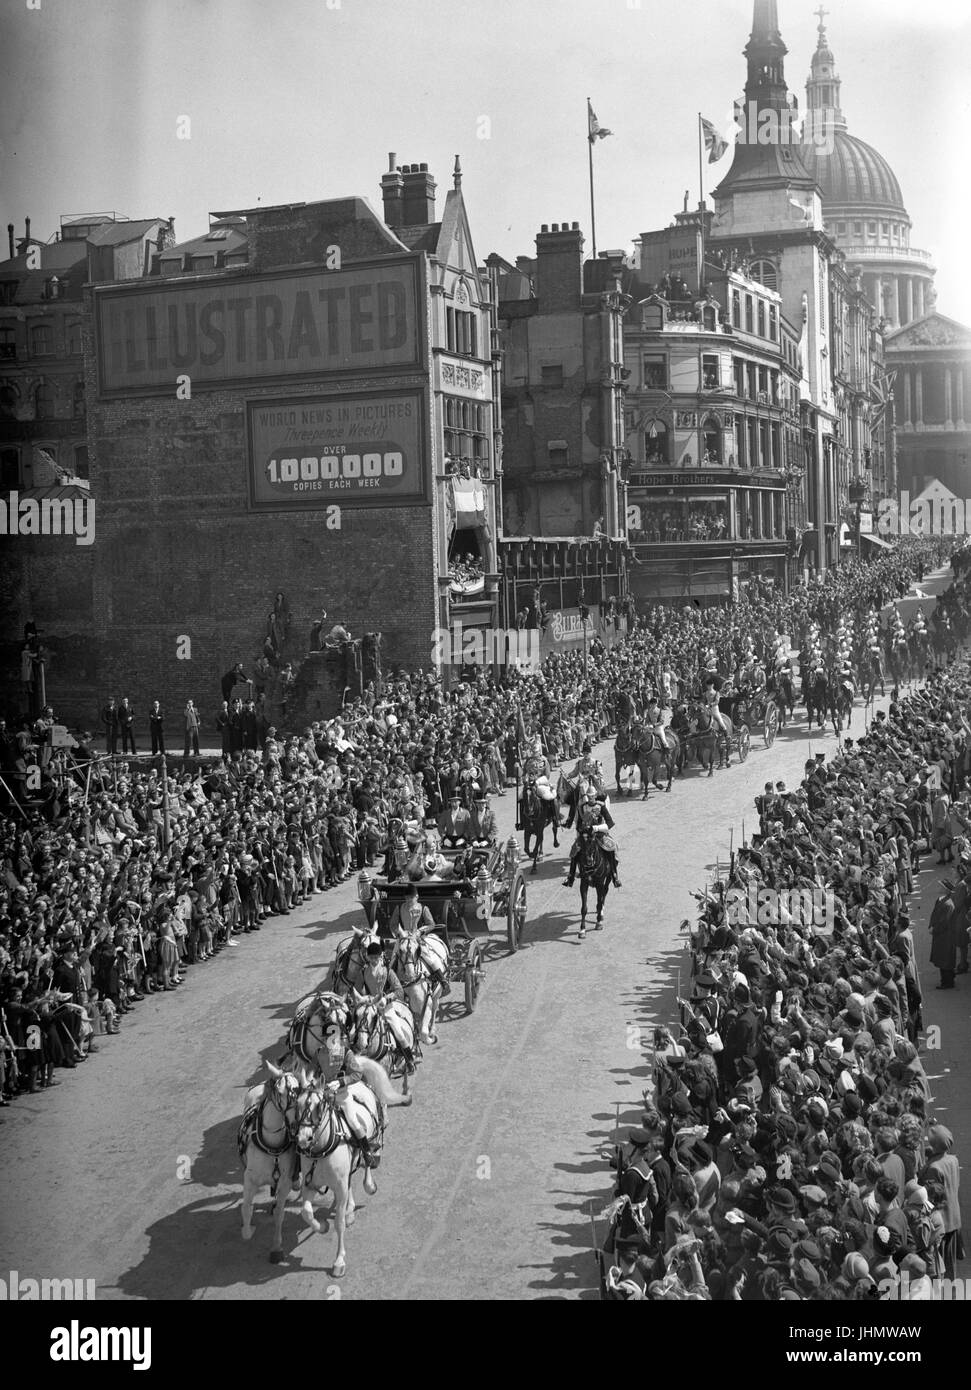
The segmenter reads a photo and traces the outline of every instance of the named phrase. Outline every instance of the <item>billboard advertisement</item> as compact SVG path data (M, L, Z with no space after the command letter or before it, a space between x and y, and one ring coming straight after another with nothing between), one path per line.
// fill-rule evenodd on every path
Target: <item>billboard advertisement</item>
M391 393L376 392L252 401L247 403L247 435L251 508L259 510L319 509L334 504L345 506L383 506L420 503L427 499L422 426L424 393L417 390Z
M422 366L418 260L402 256L392 262L359 263L336 272L315 268L264 275L157 281L152 287L129 292L119 287L96 288L94 302L100 389L103 395L176 390L178 376L188 375L193 389L340 373Z

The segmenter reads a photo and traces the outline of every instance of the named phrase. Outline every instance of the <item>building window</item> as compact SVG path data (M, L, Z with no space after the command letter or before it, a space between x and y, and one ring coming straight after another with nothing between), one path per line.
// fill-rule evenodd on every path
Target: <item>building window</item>
M488 436L488 405L460 398L444 397L444 445L446 457L446 471L461 472L467 469L471 472L481 474L489 459Z
M16 413L18 398L18 393L15 387L9 382L4 382L0 387L0 416L7 418L13 418Z
M877 226L876 222L872 221L867 223L867 231L869 236L875 236L877 231Z
M765 302L760 299L757 305L757 313L758 333L763 339L766 335L766 309Z
M665 424L660 421L652 421L645 438L645 461L648 466L664 466L669 464L670 458L669 436Z
M757 400L757 370L755 364L749 363L746 368L747 376L747 397L752 400Z
M717 316L715 308L709 305L702 310L702 326L708 331L715 331L717 327Z
M720 465L722 461L722 438L720 421L715 417L709 415L703 422L702 428L703 434L703 450L702 463L706 465Z
M778 275L777 268L772 261L761 259L754 262L751 268L751 278L760 283L770 290L778 291Z
M765 420L759 422L760 450L760 463L763 468L767 468L771 466L771 458L769 450L769 431L768 424Z
M541 367L541 381L543 386L560 388L563 384L563 369L561 364L554 365L545 365Z
M661 331L664 326L664 311L663 306L656 304L645 306L642 315L642 326L645 331Z
M85 389L83 379L75 379L73 388L72 401L72 411L74 418L80 418L84 416L86 411L85 400Z
M757 420L750 418L747 420L748 438L748 457L749 467L754 470L760 467L761 462L758 450L758 433Z
M859 221L853 223L854 235L858 236L862 236L863 230L863 223Z
M74 473L76 477L87 479L89 476L88 449L86 445L75 446L74 455Z
M0 360L14 360L16 357L16 341L14 328L9 326L0 326Z
M763 404L768 404L769 400L768 391L768 369L764 366L758 367L758 401Z
M70 355L81 355L83 350L81 323L78 321L72 321L67 326L67 350Z
M772 466L777 469L781 469L782 463L781 431L778 423L773 423L771 427L772 455Z
M739 290L733 288L732 295L732 323L734 327L741 327L741 298Z
M717 354L705 354L702 358L702 385L704 390L716 390L720 385L719 358Z
M889 239L889 224L884 221L881 225L881 235L885 238Z
M7 305L12 305L15 301L18 284L17 280L5 280L0 283L0 304Z
M37 385L34 394L35 419L50 419L54 414L54 391L52 385L46 382L42 382Z
M745 468L747 464L747 442L745 417L738 416L735 423L736 451L737 463L740 468Z
M733 366L735 395L743 399L745 395L745 364L741 359L733 358Z
M30 350L33 356L45 356L52 355L54 351L53 333L52 326L46 323L40 323L32 326L30 333Z
M475 314L446 307L446 346L448 351L457 355L476 356L476 331Z
M846 234L847 223L843 222L838 222L836 226L837 235L841 236Z
M668 385L667 358L662 355L644 356L643 363L644 379L643 383L645 388L651 390L666 390Z
M19 450L12 448L5 448L0 453L0 490L6 491L19 488L21 479Z
M753 298L750 294L745 296L745 328L748 333L754 333L754 309Z
M777 342L779 337L778 318L778 311L775 305L770 305L769 310L769 336L772 341Z

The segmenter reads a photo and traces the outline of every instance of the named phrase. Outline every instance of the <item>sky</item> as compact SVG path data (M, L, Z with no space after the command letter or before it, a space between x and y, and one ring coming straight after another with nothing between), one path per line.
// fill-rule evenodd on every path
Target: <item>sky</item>
M697 112L727 130L746 75L742 52L751 28L752 0L241 0L0 0L0 216L22 235L25 215L39 239L51 240L63 214L113 211L132 217L174 216L178 241L204 233L210 211L356 194L381 210L380 179L394 150L399 164L427 162L439 185L439 213L458 153L476 255L532 255L540 224L578 221L590 240L586 98L612 135L595 143L597 248L631 250L636 235L669 224L688 190L692 206L698 198ZM911 245L931 251L938 269L938 310L971 325L971 278L964 274L969 213L967 133L971 126L971 5L958 0L829 0L826 22L850 131L882 152L897 175L913 225ZM813 0L777 0L789 88L805 106L805 84L817 37ZM705 171L709 191L730 166L731 154Z

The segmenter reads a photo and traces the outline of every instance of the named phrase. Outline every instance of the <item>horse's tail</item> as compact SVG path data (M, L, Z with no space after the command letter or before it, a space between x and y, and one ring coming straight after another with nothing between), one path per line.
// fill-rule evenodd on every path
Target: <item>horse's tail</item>
M378 1062L359 1054L349 1053L348 1060L350 1067L358 1072L382 1104L389 1107L412 1104L412 1096L399 1094L393 1086L385 1068Z

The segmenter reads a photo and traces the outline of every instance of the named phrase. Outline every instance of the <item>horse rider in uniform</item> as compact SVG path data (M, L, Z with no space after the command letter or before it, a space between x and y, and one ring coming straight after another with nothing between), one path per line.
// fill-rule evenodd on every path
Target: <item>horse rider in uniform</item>
M577 824L577 837L571 850L568 876L562 886L572 887L575 881L577 861L581 848L581 833L587 829L600 837L600 844L609 865L613 885L618 888L622 886L617 873L617 845L607 832L614 827L614 822L603 801L591 785L586 792L578 813Z
M645 717L649 728L662 747L669 751L673 751L674 745L669 741L667 725L673 713L669 705L663 709L656 700L648 707Z
M557 795L550 784L551 766L544 754L540 737L535 737L530 754L526 759L523 771L524 782L532 782L540 799L544 801L554 801Z
M709 708L713 725L723 732L728 743L728 730L725 718L719 707L719 694L724 684L723 678L718 672L716 655L713 649L709 649L706 660L706 668L702 678L705 695L705 701ZM730 746L727 750L730 756Z

